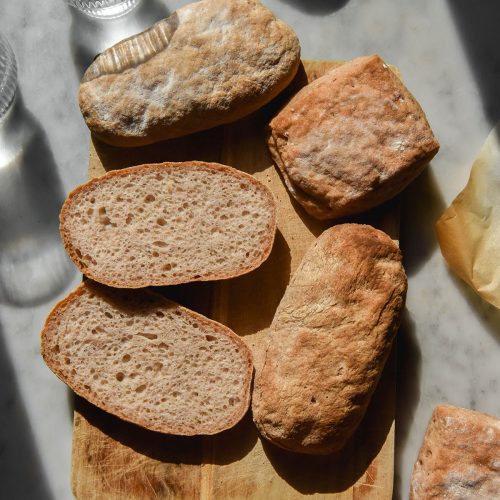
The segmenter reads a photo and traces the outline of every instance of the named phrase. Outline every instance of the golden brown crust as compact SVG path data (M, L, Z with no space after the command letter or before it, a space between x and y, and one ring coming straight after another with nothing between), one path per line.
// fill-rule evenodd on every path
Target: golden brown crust
M190 281L205 281L231 278L245 274L260 266L268 258L273 245L276 229L276 207L273 196L269 189L250 175L246 173L225 165L198 161L188 162L166 162L158 164L146 164L108 172L102 176L91 180L75 188L68 196L62 207L60 215L60 232L64 246L68 254L80 271L88 277L105 285L123 288L139 288L149 286L158 286L173 285ZM176 278L171 277L167 278L158 275L156 279L145 282L141 279L135 280L124 280L117 276L113 279L92 271L89 267L84 266L75 249L66 223L68 211L79 195L91 191L95 187L115 177L124 177L131 173L136 174L142 171L169 169L170 168L195 168L209 172L217 171L226 173L234 177L244 179L268 198L268 208L271 213L272 227L265 239L262 252L258 258L247 261L245 266L234 270L234 272L221 274L207 273L202 277L195 279Z
M279 446L295 452L315 454L327 454L342 449L363 417L389 354L394 336L398 328L406 293L406 279L398 247L386 234L369 226L354 224L342 224L326 230L309 249L291 281L279 306L272 324L263 367L256 374L252 405L254 420L262 435Z
M490 499L497 498L500 493L500 419L479 412L447 405L438 405L432 414L413 472L410 489L410 500L443 499L447 500L462 499Z
M293 80L300 63L300 46L296 35L290 27L278 19L258 1L240 0L205 0L187 5L142 33L120 42L102 53L87 70L80 86L79 100L81 111L88 126L99 139L113 145L125 147L140 146L193 133L237 120L258 109L279 94Z
M54 306L47 318L41 333L41 354L48 367L66 384L76 393L102 409L113 414L121 419L158 432L181 435L196 435L201 433L192 431L188 428L181 425L177 426L151 426L147 421L136 416L132 417L125 411L120 411L119 402L108 402L100 400L95 394L80 384L75 384L70 377L61 367L60 362L49 347L51 343L49 338L57 333L64 336L64 332L59 332L58 322L64 318L65 311L69 305L79 300L86 293L101 294L107 297L118 296L125 291L115 290L87 280L79 285L76 289ZM245 355L246 374L243 385L246 389L244 398L239 408L222 428L214 425L213 431L202 433L208 435L221 432L232 427L244 416L250 404L251 394L250 390L253 373L253 361L251 352L243 340L227 327L204 316L181 306L148 289L144 289L133 293L150 295L157 301L167 305L175 306L178 311L194 319L201 325L210 326L210 331L214 329L228 338L239 347L239 351ZM136 298L140 303L140 297Z
M268 144L272 156L281 171L292 196L312 215L320 219L338 218L367 210L393 197L414 179L437 152L439 146L420 106L394 73L377 55L361 57L340 66L300 90L270 122Z

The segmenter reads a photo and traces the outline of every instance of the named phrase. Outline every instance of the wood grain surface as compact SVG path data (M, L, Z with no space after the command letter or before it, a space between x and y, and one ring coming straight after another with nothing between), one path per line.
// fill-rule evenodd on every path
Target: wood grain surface
M294 499L306 496L329 499L390 499L392 495L394 450L395 374L394 349L364 420L346 447L338 453L323 458L289 453L261 440L252 421L250 413L233 429L212 437L179 437L163 435L145 430L109 415L78 397L75 404L72 467L72 486L74 495L79 499L262 499ZM166 296L226 324L245 339L253 352L256 366L261 362L262 345L278 304L293 273L310 244L330 223L313 220L289 196L280 177L269 156L265 142L265 124L292 92L340 63L331 61L304 61L297 77L285 94L254 114L238 122L187 137L140 148L119 148L92 141L89 168L89 177L101 175L104 171L144 163L193 160L217 161L251 173L270 188L278 204L278 230L271 256L260 268L242 277L215 283L197 283L160 289ZM384 230L397 240L398 228L398 201L393 201L362 217L350 218L350 221L369 223Z

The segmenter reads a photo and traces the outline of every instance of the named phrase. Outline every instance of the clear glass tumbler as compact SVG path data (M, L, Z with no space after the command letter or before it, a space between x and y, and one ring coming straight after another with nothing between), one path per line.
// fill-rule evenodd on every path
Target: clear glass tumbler
M102 19L111 19L119 17L126 14L136 7L141 0L64 0L70 5L76 8L81 12L89 16Z
M0 119L4 116L11 105L15 97L17 86L17 69L16 60L12 49L4 36L0 35Z

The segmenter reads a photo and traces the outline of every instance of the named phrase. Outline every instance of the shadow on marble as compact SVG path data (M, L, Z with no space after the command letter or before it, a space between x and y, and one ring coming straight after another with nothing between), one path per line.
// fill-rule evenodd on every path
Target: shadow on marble
M46 479L28 418L22 402L13 367L5 346L4 333L0 324L0 463L0 498L7 499L26 499L49 500L53 499Z
M284 3L288 4L300 10L305 13L309 14L318 15L326 15L333 12L338 10L343 7L347 4L349 0L279 0Z
M401 195L401 204L400 245L402 250L405 269L408 276L414 275L432 255L438 244L435 232L435 223L445 210L446 206L432 169L431 163L419 177L406 188Z
M472 2L468 0L447 0L468 58L469 63L480 92L484 110L487 119L493 126L500 118L500 53L499 49L500 45L500 2Z
M476 313L477 317L485 328L494 338L500 345L500 310L495 307L484 300L467 284L452 271L447 267L448 275L461 293Z
M405 500L408 492L402 491L401 476L397 473L403 469L402 458L413 422L416 409L420 399L421 357L421 353L418 343L415 324L408 311L405 310L397 338L397 355L398 359L397 370L396 426L395 439L395 475L393 500Z
M40 124L24 106L19 94L12 108L0 125L0 302L22 307L27 307L47 302L64 289L75 273L75 269L65 252L60 240L58 215L64 199L64 193L53 156L45 133Z
M146 29L159 20L168 16L169 12L165 4L159 0L143 0L139 6L126 15L116 19L103 20L90 17L69 6L72 18L70 41L73 60L76 70L78 79L80 79L87 68L99 53L123 39Z

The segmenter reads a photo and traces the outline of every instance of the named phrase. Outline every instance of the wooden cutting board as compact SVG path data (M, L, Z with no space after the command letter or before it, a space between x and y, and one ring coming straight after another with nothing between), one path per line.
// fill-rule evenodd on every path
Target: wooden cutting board
M315 457L289 453L261 440L249 414L233 429L212 437L174 437L148 431L109 415L78 397L75 404L72 467L72 489L77 499L240 499L293 499L308 496L329 499L390 499L392 495L394 452L395 357L392 353L365 418L348 445L339 453L326 457ZM310 244L330 223L313 220L289 196L265 146L265 125L288 96L284 95L256 113L236 123L187 137L146 147L129 149L112 147L93 139L90 154L89 175L94 178L107 170L150 162L192 160L218 161L250 173L270 188L278 204L278 231L270 258L257 270L244 276L218 283L197 283L160 289L164 294L227 325L244 338L252 349L257 367L261 361L262 346L278 304L293 273ZM392 202L355 221L369 223L383 229L396 239L399 226L397 202ZM330 61L305 61L288 94L341 63Z

